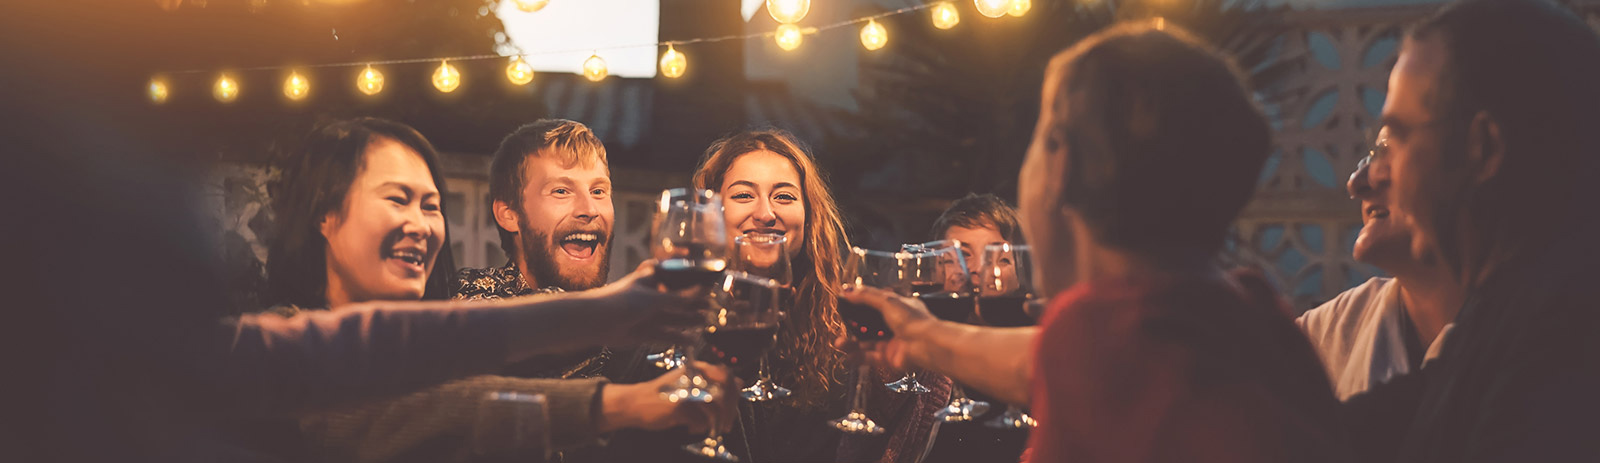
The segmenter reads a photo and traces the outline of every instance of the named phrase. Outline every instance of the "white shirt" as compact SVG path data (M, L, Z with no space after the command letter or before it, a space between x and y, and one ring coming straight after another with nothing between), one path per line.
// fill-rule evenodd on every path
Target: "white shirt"
M1342 293L1326 303L1303 314L1295 321L1307 335L1323 362L1337 397L1342 401L1398 376L1406 374L1420 367L1411 363L1405 340L1407 325L1398 283L1392 278L1374 277L1366 282ZM1423 362L1435 358L1453 324L1445 326L1438 336L1429 343Z

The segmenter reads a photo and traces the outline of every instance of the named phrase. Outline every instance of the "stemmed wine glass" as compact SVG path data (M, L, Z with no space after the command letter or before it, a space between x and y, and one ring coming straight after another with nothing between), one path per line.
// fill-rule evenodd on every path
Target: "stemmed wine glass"
M720 282L726 264L727 238L724 227L721 198L709 190L680 188L663 191L655 220L654 236L651 244L652 254L657 261L655 275L660 283L672 289L679 289L702 285L709 288ZM694 350L692 344L676 348L684 354L683 374L672 383L663 387L661 393L664 399L673 402L683 401L710 402L721 394L720 386L711 382L694 367Z
M978 275L979 296L977 306L977 314L980 321L987 326L1008 327L1033 326L1036 322L1026 309L1037 297L1032 284L1032 271L1031 248L1026 245L1014 245L1007 243L997 243L985 246L981 265ZM1013 404L1003 414L984 423L987 427L1023 429L1035 427L1036 421Z
M959 322L966 322L974 310L973 283L959 240L941 240L926 243L902 245L902 250L913 254L904 279L909 281L910 296L921 299L930 312L941 319ZM917 381L917 372L911 371L899 380L884 385L896 393L927 393L929 389Z
M913 255L903 251L893 253L867 250L852 246L842 273L844 283L848 285L882 288L903 295L908 294L909 288L903 279ZM855 340L884 340L893 336L880 312L870 307L855 304L840 298L838 302L838 311L846 326L848 334ZM858 369L850 411L846 416L830 421L830 425L844 433L871 435L884 433L885 429L879 426L866 415L865 399L863 387L871 374L870 365L862 364Z
M778 285L778 310L780 320L787 316L784 301L793 301L792 277L789 255L786 250L788 239L785 235L770 233L752 233L735 236L732 260L729 264L729 270L743 272L749 275L770 279ZM756 402L792 396L792 391L772 381L769 375L766 354L758 357L757 379L749 386L740 391L744 399Z
M778 307L780 287L777 281L734 270L728 270L714 293L712 307L703 336L712 361L728 366L740 378L755 374L761 361L776 342L776 334L781 314ZM740 460L727 450L714 420L706 438L699 442L686 445L685 449L691 453L718 460L733 462Z

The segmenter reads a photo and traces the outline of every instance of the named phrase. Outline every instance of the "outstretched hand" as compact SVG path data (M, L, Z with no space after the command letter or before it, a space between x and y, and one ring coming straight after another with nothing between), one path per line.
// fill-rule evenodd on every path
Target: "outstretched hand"
M619 280L584 294L598 305L596 314L606 319L594 321L602 326L612 326L602 345L622 345L651 343L684 344L689 341L688 333L703 327L705 320L703 310L708 301L705 287L694 287L671 291L654 279L655 260L646 260L633 272Z
M858 340L848 337L841 337L835 341L835 346L848 354L855 360L897 373L925 367L915 363L915 349L920 348L916 340L922 331L938 321L926 308L920 300L901 296L878 288L858 286L848 286L839 296L846 301L873 308L881 313L889 329L895 334L893 338L882 340Z
M724 368L697 361L694 366L710 381L720 385L723 393L712 402L704 403L686 401L670 402L662 398L660 391L684 373L683 368L672 370L649 382L628 385L608 384L602 392L602 421L599 426L602 432L626 428L650 430L660 430L683 426L694 432L706 432L713 424L721 431L729 431L734 424L737 411L739 385Z

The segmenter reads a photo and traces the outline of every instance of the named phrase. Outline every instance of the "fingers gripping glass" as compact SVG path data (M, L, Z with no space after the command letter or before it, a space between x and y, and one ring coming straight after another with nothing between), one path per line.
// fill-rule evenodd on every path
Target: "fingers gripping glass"
M909 293L909 281L905 279L913 254L904 251L892 253L851 248L842 273L844 284L880 288L904 295ZM838 302L838 311L851 337L857 340L882 340L893 336L880 312L870 307L857 305L840 298ZM863 386L869 379L872 373L869 365L863 363L858 369L851 401L851 409L846 416L830 421L830 425L844 433L868 435L881 434L886 431L867 416Z
M777 298L778 323L782 323L790 308L786 306L794 301L794 292L792 286L793 275L786 247L788 239L785 235L765 233L753 233L733 237L734 245L732 260L729 265L731 271L743 272L748 275L769 279L778 285ZM740 391L744 399L756 402L792 396L792 391L772 381L770 377L767 362L768 355L763 355L756 359L759 363L755 382ZM742 379L750 377L741 375Z
M1025 245L1017 246L1005 243L985 245L978 276L977 316L982 323L989 326L1006 327L1033 326L1036 322L1028 308L1036 305L1038 293L1033 288L1031 247ZM1036 421L1013 404L1001 415L984 423L988 427L1017 429L1030 428L1036 426Z
M726 266L727 237L724 231L723 212L720 198L713 192L697 189L673 189L663 191L654 221L654 232L651 244L652 253L657 262L655 274L658 281L669 288L678 289L700 286L710 288L721 281L722 273ZM712 402L721 392L719 386L711 382L693 366L694 350L692 344L675 349L684 355L683 374L661 390L662 397L669 401Z

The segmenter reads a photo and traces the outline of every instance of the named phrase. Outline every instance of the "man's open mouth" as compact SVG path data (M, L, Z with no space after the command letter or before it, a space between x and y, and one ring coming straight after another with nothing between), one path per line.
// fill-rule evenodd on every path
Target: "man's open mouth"
M1390 211L1386 207L1380 206L1368 206L1364 212L1364 218L1369 220L1376 219L1385 219L1389 217Z
M559 244L562 250L569 256L575 259L587 259L593 256L596 249L600 242L601 235L594 232L574 232L564 236L559 240Z

